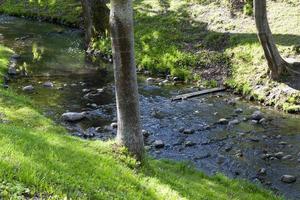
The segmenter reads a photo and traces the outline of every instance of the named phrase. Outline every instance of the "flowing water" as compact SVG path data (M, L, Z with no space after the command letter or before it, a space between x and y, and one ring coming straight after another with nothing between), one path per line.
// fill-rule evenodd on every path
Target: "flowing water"
M284 114L267 108L263 108L242 100L228 93L221 93L203 96L188 100L173 102L169 98L175 95L193 90L187 86L158 86L154 84L147 84L144 77L139 76L139 87L143 128L151 134L145 140L148 151L155 158L166 158L181 161L188 161L199 169L209 174L221 172L230 177L239 178L244 178L273 190L291 199L300 199L300 120L299 116ZM8 86L31 98L36 105L40 107L45 115L64 125L72 135L90 139L101 139L106 140L114 137L117 132L109 125L116 120L116 114L113 84L112 65L101 63L94 64L85 59L85 54L83 50L82 33L78 30L51 24L31 21L14 17L0 16L0 39L2 43L11 48L22 57L18 61L18 67L22 76L16 76ZM63 123L60 119L61 114L68 111L77 112L85 111L89 113L88 118L76 123ZM260 110L266 120L261 124L254 123L248 118L255 110ZM293 175L299 179L295 182L290 184L281 182L280 177L285 174ZM239 123L230 126L217 123L223 117L230 121L238 119ZM35 91L30 93L22 91L23 86L34 85ZM283 156L290 155L284 159L278 159L273 156L278 152L283 152ZM153 144L158 140L162 140L164 147L156 148ZM55 87L47 88L42 85L49 80ZM191 134L181 133L183 129L191 129L195 132ZM263 167L266 173L258 173ZM237 99L235 103L230 103L233 99ZM238 107L242 112L236 113Z

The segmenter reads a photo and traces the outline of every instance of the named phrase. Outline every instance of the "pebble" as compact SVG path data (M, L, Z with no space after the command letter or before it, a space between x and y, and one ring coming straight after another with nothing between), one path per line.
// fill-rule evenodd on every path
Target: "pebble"
M251 119L254 120L258 121L262 119L263 117L264 119L263 113L260 111L256 111L251 115Z
M197 144L191 141L186 141L184 144L184 146L188 147L195 146Z
M282 160L288 160L292 159L292 155L287 155L283 157L282 156Z
M79 113L75 112L69 112L62 114L61 119L65 121L69 121L72 122L81 120L85 118L86 114L83 112Z
M218 124L220 124L225 125L229 123L230 122L226 119L224 118L220 118L222 119L219 119Z
M157 148L163 148L165 145L163 141L161 140L155 140L153 144L154 147Z
M281 177L281 181L285 183L292 183L296 182L297 178L295 176L289 175L284 175Z
M31 85L30 85L23 87L23 89L21 90L29 92L34 90L34 87Z
M118 123L116 122L112 122L114 123L111 123L110 127L111 125L111 128L116 129L118 127Z
M280 159L282 159L284 157L284 153L282 152L278 152L273 155L277 158Z
M43 86L49 88L55 87L54 86L54 84L52 82L48 81L44 83L43 82Z
M182 132L185 134L192 134L196 131L193 129L186 129Z
M234 112L238 114L243 113L243 109L239 108L235 109Z
M266 169L265 168L261 168L260 170L259 168L258 175L263 175L263 176L267 174L266 171Z

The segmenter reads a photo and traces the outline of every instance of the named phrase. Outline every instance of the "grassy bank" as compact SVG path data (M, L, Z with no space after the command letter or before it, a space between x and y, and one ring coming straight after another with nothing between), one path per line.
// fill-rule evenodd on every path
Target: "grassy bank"
M81 22L81 6L80 1L76 0L52 1L54 0L26 0L22 1L12 0L5 0L0 2L0 12L12 15L18 16L22 16L35 18L39 18L43 20L69 25L75 26L79 26Z
M156 199L241 199L257 200L272 199L281 199L270 193L244 181L238 180L232 180L220 175L209 177L197 171L192 167L186 164L155 160L147 158L145 165L141 167L135 160L128 156L125 150L116 146L113 141L107 142L82 140L68 135L65 129L56 124L50 119L43 116L32 100L20 94L16 94L13 90L0 88L0 199L26 199L30 198L49 199ZM9 57L12 51L0 45L0 71L5 73Z

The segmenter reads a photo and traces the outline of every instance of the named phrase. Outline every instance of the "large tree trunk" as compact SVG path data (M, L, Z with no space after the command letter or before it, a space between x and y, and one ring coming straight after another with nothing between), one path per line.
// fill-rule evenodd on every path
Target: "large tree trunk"
M106 5L106 0L81 0L81 5L82 3L84 21L85 35L85 41L86 47L87 49L92 39L95 38L100 37L105 35L105 33L109 28L109 12L110 12L107 6Z
M111 10L110 19L113 55L114 63L114 69L116 93L118 124L118 129L117 138L118 142L128 148L129 151L140 160L142 159L144 150L143 137L141 133L140 117L139 102L137 82L136 69L134 57L134 44L133 21L133 15L132 0L111 0Z
M283 59L280 54L277 48L268 23L267 15L266 0L255 0L254 2L255 20L259 39L264 51L265 56L267 60L270 71L271 78L276 79L280 78L280 77L285 70L288 70L294 73L299 73L297 68L299 65L299 63L295 62L290 63Z

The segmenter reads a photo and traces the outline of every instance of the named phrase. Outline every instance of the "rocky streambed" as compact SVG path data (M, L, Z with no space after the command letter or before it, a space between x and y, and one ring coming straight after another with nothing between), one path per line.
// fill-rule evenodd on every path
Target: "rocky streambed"
M183 101L171 101L171 96L198 90L184 85L172 85L178 80L159 80L152 78L139 76L139 87L144 138L147 151L154 157L158 159L169 159L189 162L208 174L214 174L220 172L235 178L244 178L273 190L291 199L300 199L300 120L299 116L285 114L266 108L262 108L229 93L225 92L203 96ZM108 140L115 137L117 128L113 80L110 64L100 63L95 64L88 62L85 58L85 53L82 49L82 40L80 31L45 23L35 22L4 16L0 16L0 26L1 42L15 50L16 54L11 59L8 72L10 75L5 77L4 87L16 90L31 98L37 106L41 108L45 115L64 125L72 135L86 139L95 139Z

